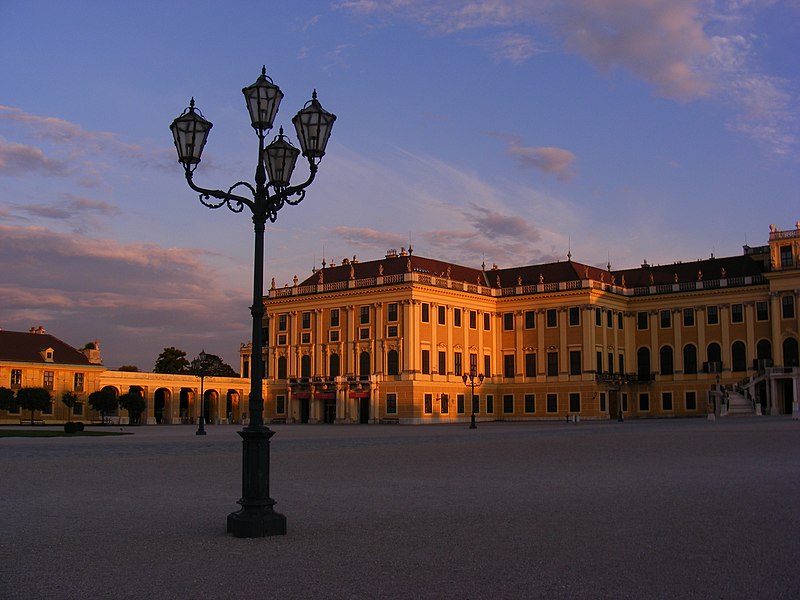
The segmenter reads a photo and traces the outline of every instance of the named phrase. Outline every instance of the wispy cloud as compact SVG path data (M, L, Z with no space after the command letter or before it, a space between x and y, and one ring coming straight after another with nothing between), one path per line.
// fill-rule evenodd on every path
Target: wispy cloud
M62 175L66 170L64 162L49 159L40 148L30 145L8 142L0 137L0 175L16 176L22 173L42 173L50 175Z
M536 169L546 174L553 175L563 181L571 179L574 175L573 164L576 158L574 154L567 150L555 147L528 147L523 145L523 141L520 136L505 134L489 134L492 136L503 140L507 143L506 153L517 161L520 166Z

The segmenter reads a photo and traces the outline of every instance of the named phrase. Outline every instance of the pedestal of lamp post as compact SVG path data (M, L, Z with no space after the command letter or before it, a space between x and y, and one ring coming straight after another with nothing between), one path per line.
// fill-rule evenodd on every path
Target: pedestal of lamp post
M238 432L243 441L242 497L238 502L242 507L239 511L229 514L227 518L227 532L236 537L247 538L287 535L287 521L285 516L276 512L273 507L277 503L269 496L270 438L276 433L263 426L249 428Z

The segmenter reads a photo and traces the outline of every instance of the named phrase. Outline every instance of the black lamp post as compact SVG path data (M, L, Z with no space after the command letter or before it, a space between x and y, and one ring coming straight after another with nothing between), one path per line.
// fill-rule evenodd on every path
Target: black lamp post
M206 363L206 353L202 349L197 358L192 361L192 367L194 372L200 379L201 386L200 390L199 405L198 430L196 431L196 435L207 435L204 427L205 419L204 382Z
M470 400L471 404L471 419L469 429L477 429L475 414L475 398L474 389L483 383L485 377L484 374L476 374L475 370L470 370L469 374L465 373L462 376L462 382L471 388L471 396Z
M178 155L178 161L183 165L188 186L199 193L202 205L215 209L225 205L233 212L242 212L245 206L251 211L255 234L253 298L251 307L252 323L251 386L249 398L249 423L239 434L243 440L242 496L238 502L242 509L227 516L227 531L237 537L260 537L286 534L286 518L274 510L275 501L269 496L269 440L275 433L264 425L263 412L262 320L264 315L263 294L264 231L266 221L275 222L278 212L285 204L296 205L303 200L306 188L312 183L325 150L336 116L324 110L317 99L316 89L310 101L292 118L304 157L308 160L310 175L304 183L290 186L290 178L300 152L285 138L282 127L272 143L265 147L265 137L271 128L283 94L266 74L265 66L256 82L243 90L252 125L259 139L258 160L255 175L255 187L247 182L237 182L226 191L198 187L192 179L212 124L195 108L193 97L189 107L170 125ZM250 198L232 193L238 187L246 187Z

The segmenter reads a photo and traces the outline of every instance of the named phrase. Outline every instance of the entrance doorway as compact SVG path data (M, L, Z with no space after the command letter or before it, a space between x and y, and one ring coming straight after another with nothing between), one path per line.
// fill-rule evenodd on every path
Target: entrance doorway
M368 424L370 417L370 400L369 396L360 398L359 423L362 424Z
M783 398L783 414L792 414L793 402L793 391L794 381L791 379L784 379L780 381L780 385Z
M324 400L323 411L323 419L324 423L334 423L336 415L336 399L330 400Z
M609 400L609 419L614 419L618 418L620 414L619 395L618 390L611 389L608 394Z
M310 400L307 398L303 398L299 400L300 404L300 423L308 423L310 415Z

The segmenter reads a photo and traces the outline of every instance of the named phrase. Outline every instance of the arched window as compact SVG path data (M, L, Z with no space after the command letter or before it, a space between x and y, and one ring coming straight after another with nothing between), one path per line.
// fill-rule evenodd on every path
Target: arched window
M394 375L399 375L399 354L397 350L391 349L387 354L387 374L391 376Z
M287 360L285 356L279 356L277 362L277 379L287 379Z
M697 374L697 350L695 345L691 344L687 344L683 349L683 358L684 374Z
M772 360L772 355L771 342L767 339L763 339L758 342L756 347L757 353L757 359L762 360Z
M800 366L798 354L798 342L794 337L789 337L783 341L783 359L785 367L795 367Z
M328 375L331 377L337 377L341 374L340 359L340 355L336 353L332 353L329 358L329 370Z
M301 358L301 372L300 376L304 378L311 378L311 359L310 355L303 355Z
M645 381L650 380L651 375L650 362L650 350L646 347L641 347L637 352L637 369L638 379L641 381Z
M371 363L370 356L369 352L365 351L360 353L359 360L359 375L363 377L369 376L371 373Z
M710 343L707 348L707 352L708 372L720 372L722 367L721 364L721 349L719 344L715 343Z
M663 375L674 375L674 370L673 349L669 346L662 346L659 353L660 363L660 373Z
M743 341L737 341L732 344L731 350L732 366L732 371L746 371L747 367L746 356L746 347Z

